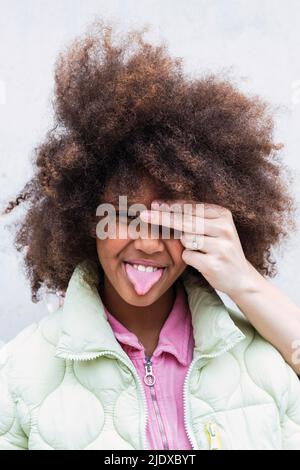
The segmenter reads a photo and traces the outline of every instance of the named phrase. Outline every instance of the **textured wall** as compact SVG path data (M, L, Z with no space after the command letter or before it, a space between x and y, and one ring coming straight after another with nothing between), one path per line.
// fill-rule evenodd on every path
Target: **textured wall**
M300 62L299 58L300 32L299 26L300 4L299 0L218 0L163 0L31 0L0 0L0 168L1 202L7 201L25 182L31 174L30 160L33 149L51 123L51 97L53 82L53 64L59 50L75 36L83 32L86 24L98 15L115 19L126 29L132 25L137 26L149 22L153 28L149 37L154 40L163 38L167 40L172 54L184 57L187 70L219 69L232 66L232 70L244 90L262 95L273 103L285 106L284 112L278 113L276 138L286 144L283 156L286 164L293 169L296 179L300 181L300 161L298 157L300 110ZM45 302L36 305L31 303L29 288L21 269L20 260L12 249L9 234L3 227L5 221L1 219L0 224L0 339L7 340L14 336L22 327L47 313L47 306ZM300 244L296 233L291 239L289 245L280 250L280 273L272 282L278 285L299 304L298 269L300 254ZM295 187L296 199L300 201L300 191Z

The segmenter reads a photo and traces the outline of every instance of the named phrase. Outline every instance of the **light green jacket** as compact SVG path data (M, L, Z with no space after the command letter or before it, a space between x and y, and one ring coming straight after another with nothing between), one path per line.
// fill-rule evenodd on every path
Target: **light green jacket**
M0 385L0 449L146 449L146 430L147 410L143 386L133 364L116 339L107 319L96 287L97 275L92 263L84 262L77 266L70 280L63 306L22 330L19 334L0 349L1 380ZM226 307L213 288L200 288L193 283L191 275L182 277L191 312L195 345L192 362L187 373L183 393L186 432L194 449L300 449L300 383L297 376L275 348L262 338L242 315Z

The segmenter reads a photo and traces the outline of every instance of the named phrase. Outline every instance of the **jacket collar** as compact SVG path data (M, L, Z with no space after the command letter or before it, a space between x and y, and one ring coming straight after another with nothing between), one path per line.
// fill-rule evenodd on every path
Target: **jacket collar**
M56 347L55 356L67 359L81 360L92 359L101 354L116 353L128 361L128 356L116 339L105 313L105 308L97 289L98 273L95 264L87 260L77 265L70 279L61 313L62 314L60 335ZM191 315L195 345L194 350L194 356L218 356L246 337L232 320L224 303L212 287L200 287L195 283L196 279L189 273L184 273L181 277L186 291Z
M177 279L173 286L174 288L175 297L172 308L167 317L160 331L158 341L155 349L151 355L153 358L159 356L163 351L173 355L181 365L186 366L190 363L190 357L191 353L190 349L192 338L192 330L191 316L186 296L185 290L181 282ZM140 342L138 337L131 331L126 328L118 319L105 308L106 315L117 339L130 357L143 357L145 354L145 348Z

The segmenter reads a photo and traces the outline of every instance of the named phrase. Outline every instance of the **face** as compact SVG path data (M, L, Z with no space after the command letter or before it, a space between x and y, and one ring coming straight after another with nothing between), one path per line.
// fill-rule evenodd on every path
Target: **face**
M115 238L100 239L96 236L97 253L105 275L105 283L109 283L124 301L135 306L145 306L150 305L160 298L174 283L187 267L186 263L182 259L181 255L184 248L180 240L172 237L172 231L169 239L160 237L151 238L150 224L147 225L149 237L118 238L118 226L121 222L116 221L117 231ZM151 209L151 204L157 197L152 183L148 182L138 185L143 190L136 193L132 201L128 196L128 206L133 203L144 204L147 209ZM107 190L103 202L112 203L118 210L118 197L117 190ZM149 266L148 260L153 266L144 272L144 268L140 265Z

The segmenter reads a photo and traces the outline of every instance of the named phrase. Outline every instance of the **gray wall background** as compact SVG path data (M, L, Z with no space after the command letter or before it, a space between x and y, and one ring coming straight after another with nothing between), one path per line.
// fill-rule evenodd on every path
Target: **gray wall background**
M186 70L198 72L207 69L217 71L224 67L232 67L232 72L244 91L261 95L272 103L284 106L276 119L276 139L286 144L282 154L285 164L292 169L296 182L293 191L299 204L300 198L299 124L300 120L300 1L294 0L163 0L0 0L0 200L1 206L13 197L31 175L30 160L34 146L38 144L51 124L51 101L53 85L53 65L59 51L76 36L83 33L87 24L99 15L119 22L121 30L149 23L152 31L146 35L155 42L166 38L171 55L184 57ZM55 308L55 302L49 297L37 304L32 304L28 284L22 270L21 260L12 247L11 236L5 225L20 215L0 219L0 339L7 341L25 326L38 319ZM298 269L300 257L299 233L297 231L277 253L279 264L279 275L270 281L278 286L300 306L300 295ZM232 304L226 295L220 294L225 303Z

